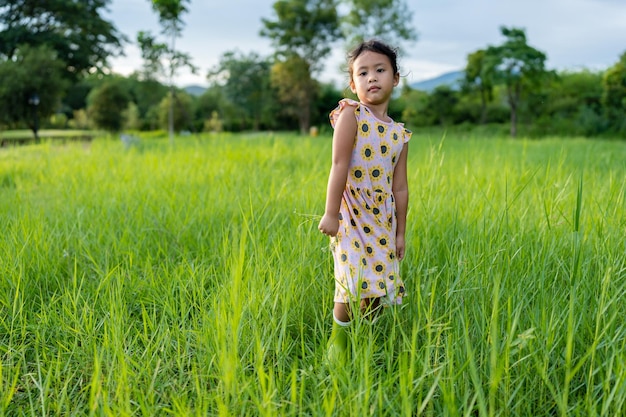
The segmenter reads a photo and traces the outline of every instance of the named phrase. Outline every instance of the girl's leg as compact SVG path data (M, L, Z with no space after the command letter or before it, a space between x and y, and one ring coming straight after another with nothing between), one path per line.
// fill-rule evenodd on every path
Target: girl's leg
M361 300L360 307L361 313L364 318L373 319L379 314L382 308L380 298L366 298Z
M336 302L334 305L333 314L336 320L349 323L352 320L349 304L345 303L340 303Z
M335 303L333 311L333 323L332 332L329 341L328 340L327 352L328 361L335 366L341 366L346 362L348 349L348 341L349 339L348 330L351 323L351 317L348 304L340 303Z
M333 311L333 326L331 335L329 340L327 353L330 364L337 366L341 366L346 362L348 350L348 344L349 338L348 331L352 318L352 313L350 309L350 305L345 303L335 303ZM380 298L367 298L360 301L360 312L363 318L374 320L382 309Z

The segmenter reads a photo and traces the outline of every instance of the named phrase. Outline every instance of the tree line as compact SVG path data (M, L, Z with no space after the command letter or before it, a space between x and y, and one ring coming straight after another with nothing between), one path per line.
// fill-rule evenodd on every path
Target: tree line
M270 56L237 50L224 52L218 64L207 71L208 88L201 95L194 95L173 85L177 71L184 67L197 71L191 56L175 48L176 40L182 33L189 0L150 0L161 25L161 34L139 31L135 41L142 52L143 66L130 76L111 74L106 59L120 55L128 40L101 15L111 0L69 0L58 2L42 2L35 0L6 0L0 9L0 129L51 127L60 128L98 128L114 132L140 130L190 131L296 130L307 132L312 125L328 128L327 113L349 90L318 80L325 59L340 38L346 47L362 39L375 37L401 47L407 53L417 38L410 10L403 0L280 0L273 3L272 18L263 18L260 35L270 40L275 53ZM433 126L506 126L511 136L516 136L521 128L528 135L626 136L626 52L606 71L555 72L545 68L546 54L528 44L524 28L501 27L502 43L480 48L468 55L463 80L456 86L441 86L430 92L416 90L404 83L390 109L390 115L413 128Z

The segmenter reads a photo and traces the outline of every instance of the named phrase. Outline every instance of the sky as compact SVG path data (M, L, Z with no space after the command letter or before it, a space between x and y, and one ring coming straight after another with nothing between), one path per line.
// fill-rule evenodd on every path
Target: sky
M410 83L432 78L448 72L464 69L468 53L503 43L505 39L500 32L500 26L523 28L526 33L528 44L547 55L546 68L560 71L603 70L615 64L626 50L626 0L405 0L413 14L413 23L419 39L405 46L405 53L399 61L401 75ZM182 16L185 26L181 37L176 41L177 49L190 55L199 72L195 75L185 70L180 70L175 79L177 86L207 85L206 72L218 64L223 53L236 50L244 54L255 52L262 56L270 56L273 51L270 40L259 36L263 18L274 20L272 5L276 0L191 0L187 13ZM150 31L155 35L161 35L157 15L152 9L150 0L113 0L104 16L131 41L125 46L125 56L109 60L115 73L127 75L141 67L141 55L134 42L139 31ZM347 85L347 77L341 70L345 57L345 43L339 42L326 62L325 69L317 78L343 86Z

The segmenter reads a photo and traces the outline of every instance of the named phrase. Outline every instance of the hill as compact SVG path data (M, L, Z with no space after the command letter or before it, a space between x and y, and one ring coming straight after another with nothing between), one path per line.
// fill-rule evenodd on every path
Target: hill
M184 91L193 96L200 96L206 91L206 87L201 86L197 85L191 85L183 88Z
M431 92L436 88L443 85L447 85L454 89L458 89L460 87L460 83L464 76L464 71L456 71L452 72L446 73L434 78L410 84L411 88L427 92Z

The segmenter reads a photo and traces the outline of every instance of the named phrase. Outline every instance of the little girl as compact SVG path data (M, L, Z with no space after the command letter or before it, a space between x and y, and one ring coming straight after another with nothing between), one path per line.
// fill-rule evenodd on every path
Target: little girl
M343 362L346 357L348 337L346 332L356 307L365 316L375 313L381 305L400 304L405 292L404 284L399 276L399 263L405 255L405 229L408 200L407 171L408 142L412 134L400 123L394 122L387 114L389 102L394 88L399 82L396 52L386 44L373 40L359 44L348 56L349 84L352 91L358 96L359 102L348 99L341 100L338 107L330 113L331 124L334 128L332 151L332 164L328 182L325 212L318 227L321 232L331 237L335 273L334 322L328 352L329 360Z

